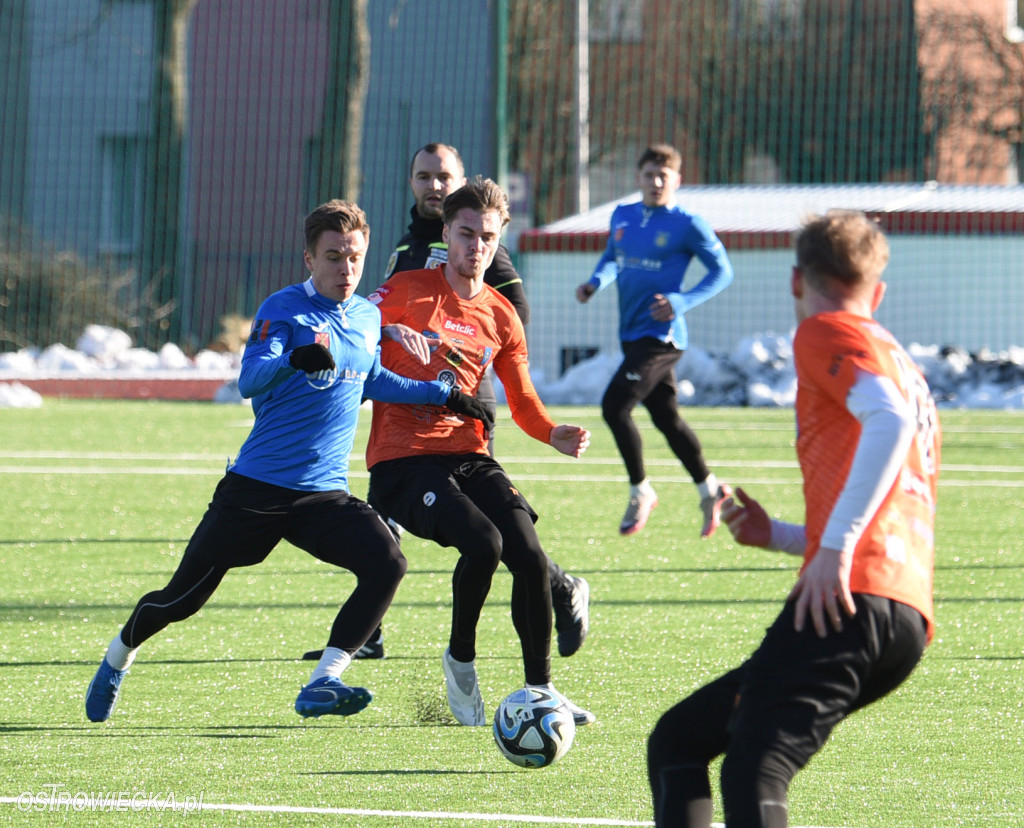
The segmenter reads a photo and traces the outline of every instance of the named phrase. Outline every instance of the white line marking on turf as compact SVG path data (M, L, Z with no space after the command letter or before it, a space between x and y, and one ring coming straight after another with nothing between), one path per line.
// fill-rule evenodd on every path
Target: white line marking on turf
M67 475L192 475L201 474L224 475L224 468L147 467L119 467L59 466L55 467L35 466L0 466L0 474L18 474Z
M327 815L338 816L384 817L406 819L474 820L489 822L565 825L578 826L622 826L626 828L644 828L655 825L649 821L620 820L605 818L582 818L503 814L418 811L398 811L379 809L363 809L308 806L262 805L239 803L191 803L190 809L208 812L238 812ZM72 810L72 801L32 796L28 803L25 797L1 796L0 803L17 805L19 809L38 811L50 809L57 810ZM110 810L110 802L90 797L73 798L73 811ZM184 810L184 806L177 806L172 810Z
M419 811L395 811L379 809L361 809L306 806L266 805L200 802L195 804L194 809L203 811L304 814L343 816L373 816L404 819L469 820L488 822L581 826L622 826L626 828L649 828L655 824L650 821L622 820L606 818L584 818L499 814ZM49 808L60 808L66 810L69 803L55 798L49 799L33 796L31 800L31 810L37 811ZM76 810L102 809L101 805L108 804L96 799L86 797L80 800L75 798ZM26 806L25 797L0 796L0 804L17 804L21 810ZM792 828L825 828L822 826L792 826ZM725 828L724 823L712 823L712 828ZM173 810L185 810L182 805Z
M220 456L205 454L46 451L30 451L0 450L0 458L13 459L57 460L106 460L143 461L161 460L169 462L190 461L217 463L225 462ZM942 472L966 472L1000 474L1024 474L1024 466L1002 465L943 464ZM499 461L504 465L561 465L568 461L556 456L499 456ZM760 468L795 470L799 468L797 461L793 460L758 460L755 465ZM717 467L746 469L752 461L748 459L730 459L721 457L710 460L708 464ZM596 458L586 457L577 462L583 466L621 466L621 458ZM652 458L644 462L651 467L679 468L679 461L669 458ZM123 467L70 467L69 471L76 471L81 468L91 471L96 468L119 470ZM351 454L349 460L357 466L363 462L362 454ZM19 468L32 469L33 467L8 467L0 467L0 472L10 473ZM179 471L158 471L140 470L140 473L190 473Z
M220 476L224 475L224 468L147 467L61 466L0 466L0 474L19 475L49 475L60 476L83 475L164 476L194 476L199 474ZM588 483L606 485L623 486L621 480L602 475L531 474L513 473L512 477L517 481L553 483ZM961 487L966 488L1024 488L1024 480L959 480L940 477L939 488ZM743 476L742 485L800 486L803 482L798 478L757 478ZM682 476L655 475L651 477L653 483L672 484L690 483L689 479ZM349 470L348 480L367 479L369 475L367 471Z
M213 455L209 453L164 453L115 452L69 451L30 451L4 450L0 453L2 458L36 459L115 459L132 461L137 460L148 460L187 461L192 460L207 461L220 460L219 455Z

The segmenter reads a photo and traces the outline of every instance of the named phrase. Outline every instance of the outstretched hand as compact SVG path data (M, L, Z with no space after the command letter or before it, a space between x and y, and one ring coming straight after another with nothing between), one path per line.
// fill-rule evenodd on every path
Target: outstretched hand
M726 525L736 541L741 544L763 548L769 548L771 540L771 522L770 518L760 503L746 493L741 487L737 487L733 496L727 497L721 504L721 519Z
M494 419L487 406L475 397L462 393L459 389L452 387L444 406L452 411L481 421L486 435L494 430Z
M421 333L404 324L398 323L382 327L382 333L399 344L422 365L430 364L430 344L426 337Z
M567 425L558 425L551 429L549 441L552 446L561 453L578 459L590 445L591 435L589 431L579 426Z
M795 600L795 611L794 628L798 633L803 630L808 612L818 637L824 638L828 633L828 625L838 633L843 629L842 614L852 618L856 610L849 584L852 565L852 553L821 547L805 567L789 595L789 600Z

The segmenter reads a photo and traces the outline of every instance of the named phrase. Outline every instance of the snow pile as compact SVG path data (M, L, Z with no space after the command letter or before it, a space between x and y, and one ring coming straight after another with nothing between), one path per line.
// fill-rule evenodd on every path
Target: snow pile
M15 382L10 384L0 383L0 408L37 408L42 406L43 399L38 393L19 383Z
M165 344L158 353L135 347L112 347L110 342L98 343L80 338L77 349L73 350L60 343L41 349L23 349L16 352L0 354L0 381L15 375L24 378L67 375L121 376L129 377L157 372L168 372L188 374L223 374L226 378L237 373L240 366L240 355L224 352L203 350L190 359L176 344Z
M190 359L176 344L166 344L157 352L134 347L130 336L121 330L99 325L88 325L78 338L74 350L59 342L42 350L29 348L9 353L0 353L0 408L41 404L41 396L17 382L18 380L93 377L108 379L167 378L175 379L192 377L208 379L224 378L225 386L217 395L218 401L235 402L241 399L237 392L237 383L230 387L237 377L241 358L237 353L203 350ZM34 396L39 402L32 402L25 392Z
M41 376L68 375L133 377L160 375L224 376L225 382L214 401L237 403L242 400L236 388L240 354L206 350L189 359L176 345L166 344L157 353L134 347L127 333L98 325L89 325L77 341L75 351L59 343L40 351L28 349L0 355L0 407L41 404L28 398L36 393L18 385L17 380ZM687 350L677 365L680 404L691 406L789 407L794 404L796 389L791 335L761 334L744 338L728 353L711 353L696 347ZM1024 346L997 353L985 350L971 354L960 348L911 344L906 350L926 375L939 406L961 408L1024 409ZM549 381L539 370L532 378L543 401L549 405L597 405L622 358L620 352L603 352L573 366L560 377ZM505 401L500 382L496 382L498 400ZM29 402L14 403L11 398Z
M729 353L713 354L696 347L688 349L676 367L680 404L691 406L789 407L795 403L796 379L793 365L791 335L762 334L745 338ZM972 355L960 348L912 344L906 349L924 373L940 406L950 408L1024 409L1024 348L1014 347L1002 352L981 351ZM619 352L602 352L594 357L576 364L561 377L549 382L542 376L533 377L541 398L549 405L598 404L622 357ZM499 383L499 399L504 399Z

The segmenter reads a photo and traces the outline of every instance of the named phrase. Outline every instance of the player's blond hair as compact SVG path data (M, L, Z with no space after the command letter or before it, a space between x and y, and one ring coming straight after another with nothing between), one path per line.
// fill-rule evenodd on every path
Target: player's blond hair
M889 245L878 223L867 217L863 212L850 210L831 210L823 215L812 215L805 220L795 239L796 265L802 272L805 279L820 290L825 290L836 282L848 289L864 284L873 284L879 281L889 259Z

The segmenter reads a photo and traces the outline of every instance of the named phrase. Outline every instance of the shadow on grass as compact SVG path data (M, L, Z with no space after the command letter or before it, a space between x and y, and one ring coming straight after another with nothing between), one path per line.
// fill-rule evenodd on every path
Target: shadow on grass
M0 546L23 545L68 544L74 545L97 544L131 544L135 545L152 544L187 544L191 538L134 538L110 537L90 539L84 538L65 538L48 538L42 539L38 538L20 539L0 539Z
M296 775L317 777L338 775L343 776L372 776L376 777L389 776L399 777L404 776L440 776L463 775L469 776L492 775L503 775L509 773L515 773L523 769L512 767L508 769L498 770L464 770L452 769L378 770L336 770L300 773Z
M113 729L102 724L84 725L59 724L55 725L34 725L14 723L0 723L0 734L35 733L41 734L54 732L92 736L116 736L120 737L141 736L150 737L162 735L190 735L197 738L251 738L258 735L267 738L275 737L276 733L265 733L261 731L280 731L291 732L304 726L304 722L298 721L290 725L205 725L197 727L179 726L142 726L126 725ZM232 731L220 733L210 731Z
M164 736L216 739L255 738L278 738L279 733L289 733L314 727L317 723L297 718L294 724L280 725L260 725L142 726L125 724L123 717L118 727L109 727L105 723L40 725L0 722L0 735L34 734L41 735L54 733L92 737L149 738ZM354 726L363 729L391 730L417 728L463 728L456 722L424 722L365 724L353 722ZM350 717L322 717L325 721L319 723L322 729L329 721L347 721ZM375 773L371 771L331 771L323 773L332 773L354 775ZM395 773L418 773L415 771L395 771ZM304 775L323 775L312 772Z

